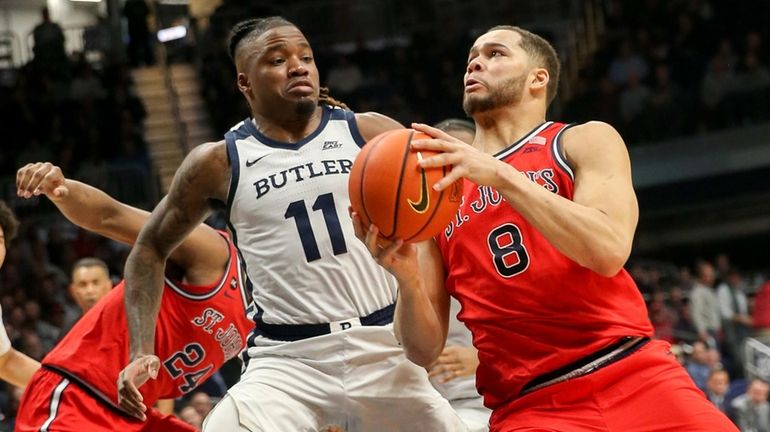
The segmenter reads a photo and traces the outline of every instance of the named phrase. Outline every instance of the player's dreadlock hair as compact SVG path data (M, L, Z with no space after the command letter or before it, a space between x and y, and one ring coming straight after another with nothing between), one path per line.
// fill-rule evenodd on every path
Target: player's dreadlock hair
M339 107L344 109L349 110L349 108L345 103L338 100L330 96L329 87L320 87L319 92L319 99L318 104L320 105L325 104L334 107Z
M282 17L278 16L272 16L270 17L251 19L239 22L231 30L228 40L228 53L234 64L235 62L235 55L238 48L242 41L247 40L252 40L257 38L265 32L276 27L289 26L298 28L296 25ZM319 90L319 105L324 104L345 109L349 109L346 104L330 96L329 88L322 86Z
M231 30L228 39L228 52L232 61L235 62L235 53L240 43L245 40L252 40L257 38L265 32L276 27L289 26L297 27L296 25L282 17L278 16L271 16L262 18L250 19L237 23Z
M2 228L6 246L15 238L18 230L19 223L12 211L6 204L4 201L0 200L0 226Z
M501 25L490 28L488 31L501 30L507 30L517 32L521 37L520 46L539 66L544 68L548 71L550 79L546 89L547 104L549 105L555 98L557 93L560 76L560 62L557 53L551 44L542 37L529 31L516 26L506 25Z

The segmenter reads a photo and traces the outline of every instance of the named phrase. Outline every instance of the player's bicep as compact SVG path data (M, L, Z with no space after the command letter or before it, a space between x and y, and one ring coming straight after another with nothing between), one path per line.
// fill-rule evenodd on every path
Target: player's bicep
M210 200L224 198L229 180L229 172L223 145L217 147L220 143L209 145L203 145L194 149L185 159L175 175L167 196L159 204L152 213L139 241L151 243L156 250L166 256L181 243L188 234L206 218L210 211Z
M638 219L638 206L632 182L630 161L624 142L615 129L604 123L592 122L567 130L564 135L564 147L567 158L575 167L575 179L573 201L577 203L597 210L606 215L612 229L631 243Z

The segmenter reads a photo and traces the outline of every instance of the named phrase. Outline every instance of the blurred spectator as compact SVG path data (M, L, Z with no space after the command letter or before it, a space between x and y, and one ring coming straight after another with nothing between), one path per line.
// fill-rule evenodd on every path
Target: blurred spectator
M734 414L734 421L742 432L770 432L770 403L768 403L768 396L770 393L770 387L764 380L758 379L753 379L750 383L746 393L735 398L731 404Z
M181 409L178 416L182 421L195 427L199 429L202 428L203 418L192 406L186 406Z
M730 410L730 401L726 398L730 385L730 378L727 371L720 369L716 369L711 371L708 377L706 385L706 396L721 412L728 414Z
M652 293L652 298L648 306L648 310L651 322L655 330L655 337L672 343L676 341L674 331L678 321L678 317L675 309L671 308L666 301L666 293L661 289L655 289Z
M727 98L735 89L735 76L730 69L726 59L722 56L715 56L709 63L709 68L705 75L701 85L701 100L703 104L703 114L704 127L708 129L716 129L724 126L730 114L728 105Z
M78 103L99 101L106 97L107 93L101 81L95 74L92 66L82 55L75 65L74 75L70 85L69 95L71 99ZM36 161L43 160L49 160L47 159L39 159Z
M154 64L154 56L149 29L148 21L151 11L145 0L126 0L123 10L123 14L127 22L129 38L128 49L128 55L130 64L135 67L143 65L149 66Z
M619 103L620 111L622 122L621 126L624 132L624 136L629 136L630 139L637 140L641 137L646 128L641 119L642 115L646 110L650 94L649 88L640 81L640 78L635 71L630 71L628 75L625 88L621 91Z
M92 307L105 295L112 289L112 283L110 279L108 265L102 260L97 258L89 257L78 260L73 266L71 276L70 293L81 310L81 315L86 313ZM80 318L78 317L69 317L66 327L68 329Z
M199 414L201 418L205 418L213 407L213 403L209 395L204 392L199 391L191 395L189 405Z
M337 62L327 73L327 84L333 94L338 94L341 98L345 98L357 91L362 86L364 79L360 68L356 65L351 63L347 55L338 55Z
M671 79L670 68L664 64L660 64L655 67L653 84L649 94L648 103L648 108L645 112L647 116L646 130L650 131L654 130L658 132L662 138L674 136L682 127L682 120L683 116L682 112L683 96L681 88Z
M634 49L632 41L628 39L624 39L621 43L618 56L612 60L609 73L611 81L614 85L623 86L629 83L632 76L639 80L644 80L648 73L649 67L645 59L637 53Z
M34 44L33 51L35 64L43 71L56 75L66 72L68 60L65 49L65 41L64 34L60 26L51 20L49 11L47 7L42 7L41 12L42 22L34 27L32 34Z
M696 341L692 346L692 352L685 363L685 368L697 387L705 392L706 390L706 384L712 369L710 365L709 352L708 346L703 341Z
M743 344L749 333L752 323L748 302L745 292L745 285L741 273L737 268L733 267L725 274L723 282L717 288L717 294L724 332L724 350L729 356L732 364L731 371L735 377L742 368L744 356Z
M770 346L770 281L767 281L760 287L754 300L753 312L752 314L753 336L764 343Z
M60 334L60 329L41 319L40 306L35 300L28 300L23 306L27 321L24 326L34 330L35 332L40 338L42 346L44 352L48 352L55 345L59 338Z
M699 262L697 266L698 277L690 294L693 322L697 331L699 339L705 342L711 347L716 348L722 337L721 319L719 305L714 287L715 279L715 274L713 266L707 262Z

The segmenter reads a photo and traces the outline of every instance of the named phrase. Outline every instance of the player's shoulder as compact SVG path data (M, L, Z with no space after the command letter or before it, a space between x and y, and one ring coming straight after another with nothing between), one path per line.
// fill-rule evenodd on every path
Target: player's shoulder
M570 127L564 131L561 138L563 150L568 159L573 160L583 154L594 154L598 152L617 152L617 154L622 154L627 153L626 147L622 138L615 128L607 123L599 121L593 121L576 125Z
M379 134L391 130L405 127L397 121L385 115L375 112L365 112L363 113L355 113L355 119L362 137L367 141Z
M223 167L229 167L229 162L225 140L203 143L191 149L185 159L187 163L205 171L213 171L218 170Z
M563 140L573 140L592 139L602 137L616 137L620 138L620 136L615 128L609 124L601 121L590 121L588 122L571 126L564 131L563 136Z

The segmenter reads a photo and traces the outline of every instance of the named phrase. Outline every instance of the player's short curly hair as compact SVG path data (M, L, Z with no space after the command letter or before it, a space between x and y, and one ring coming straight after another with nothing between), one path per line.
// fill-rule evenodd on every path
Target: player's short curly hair
M3 232L6 244L15 238L18 232L19 222L12 211L7 205L4 201L0 200L0 227L2 227Z

